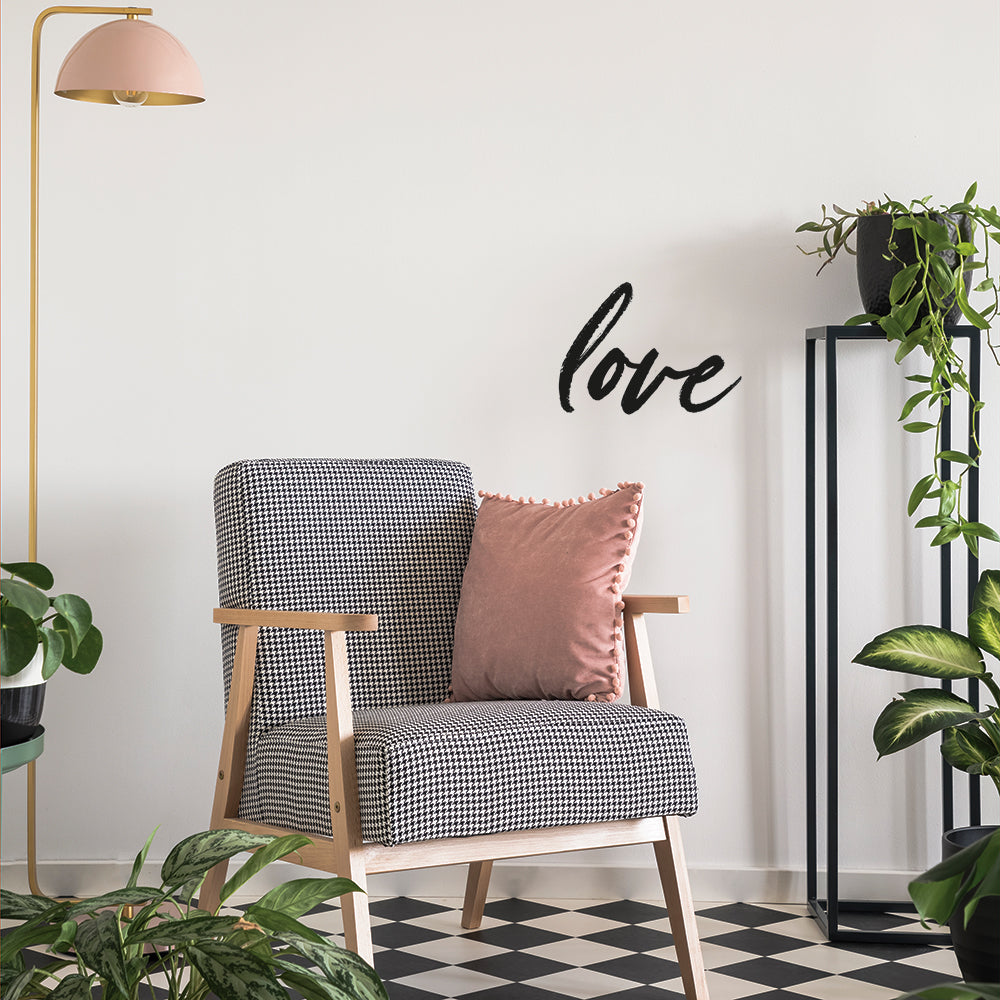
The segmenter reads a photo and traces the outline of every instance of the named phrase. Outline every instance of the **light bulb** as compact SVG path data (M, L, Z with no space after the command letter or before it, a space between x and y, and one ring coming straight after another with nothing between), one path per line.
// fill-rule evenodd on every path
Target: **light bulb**
M142 106L147 100L149 96L148 92L142 91L127 90L121 91L117 90L113 92L114 99L120 106L133 108Z

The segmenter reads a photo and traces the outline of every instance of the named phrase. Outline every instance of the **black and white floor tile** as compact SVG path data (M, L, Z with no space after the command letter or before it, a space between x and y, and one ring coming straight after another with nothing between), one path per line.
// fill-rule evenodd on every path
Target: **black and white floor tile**
M642 902L535 901L503 899L488 901L481 929L466 932L460 928L460 900L395 897L371 900L375 964L392 1000L676 1000L683 997L675 951L664 906ZM698 920L711 1000L891 1000L911 990L959 977L953 953L946 947L880 944L830 944L803 906L735 903L698 904ZM314 910L304 921L322 932L337 935L342 930L339 909L327 905ZM899 924L906 918L886 918Z

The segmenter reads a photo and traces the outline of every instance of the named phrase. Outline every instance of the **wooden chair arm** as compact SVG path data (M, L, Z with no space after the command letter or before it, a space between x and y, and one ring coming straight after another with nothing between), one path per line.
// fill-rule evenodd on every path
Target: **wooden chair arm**
M373 614L339 614L335 613L216 608L213 612L214 623L261 627L282 627L300 629L312 629L331 632L350 631L377 631L378 616Z
M636 614L651 613L689 613L689 598L685 595L633 595L625 594L624 599L626 613Z

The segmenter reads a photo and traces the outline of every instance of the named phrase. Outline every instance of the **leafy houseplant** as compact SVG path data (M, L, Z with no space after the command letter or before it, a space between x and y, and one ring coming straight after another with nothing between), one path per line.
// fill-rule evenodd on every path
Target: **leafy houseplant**
M241 852L256 851L222 888L224 901L264 867L310 843L304 836L267 837L233 830L213 830L190 836L172 848L161 869L162 884L156 888L137 885L153 836L136 857L127 886L81 902L59 901L0 890L4 916L24 922L5 935L0 963L0 999L13 1000L50 997L54 1000L91 1000L93 986L100 986L103 1000L133 1000L153 993L151 976L161 973L170 1000L202 1000L212 994L222 1000L287 1000L292 989L308 1000L389 1000L378 975L362 958L334 944L298 920L319 903L360 889L345 878L307 878L290 881L267 892L241 914L223 916L194 908L192 901L210 867ZM28 965L24 950L47 945L54 958L47 966Z
M43 592L54 586L53 576L48 568L37 562L16 563L0 563L0 568L10 573L11 577L0 582L0 674L5 677L14 676L26 668L41 649L43 657L41 676L43 680L49 679L61 664L76 673L87 674L94 669L103 648L103 638L98 628L93 625L90 605L78 595L66 594L50 597Z
M894 357L897 363L919 348L930 361L930 372L906 377L919 387L905 402L899 419L908 433L934 433L932 472L918 480L909 497L908 513L911 517L925 500L937 500L937 512L920 518L916 526L937 528L931 544L937 546L959 538L977 555L980 537L1000 542L998 532L980 521L967 520L962 513L962 487L969 468L976 465L981 454L978 436L978 416L973 425L971 454L942 446L942 422L953 390L966 394L972 413L978 414L985 404L975 397L946 325L956 309L967 322L986 333L986 342L999 365L1000 346L991 340L991 325L1000 307L1000 292L989 266L990 242L1000 242L1000 213L974 203L977 185L972 185L961 202L934 210L929 197L905 203L886 197L880 202L868 202L856 213L832 205L832 214L822 205L822 220L802 223L795 231L820 234L821 246L801 252L823 258L818 273L841 252L856 254L852 241L867 222L889 218L888 239L881 255L894 269L885 309L854 316L845 322L849 326L875 322L885 333L888 340L899 344ZM992 300L980 311L971 306L967 289L979 271L975 292L989 293ZM929 419L909 419L917 407L927 407ZM955 478L940 463L952 464L961 470ZM982 261L972 259L981 252Z
M941 754L950 765L963 772L989 777L1000 793L1000 686L985 665L984 652L1000 659L1000 570L983 571L973 595L972 610L968 617L968 636L935 626L913 625L895 628L874 638L854 657L854 662L879 668L943 680L976 680L984 687L995 704L980 709L949 691L935 688L920 688L903 693L883 709L874 726L873 739L880 758L903 749L941 732ZM956 924L962 932L985 897L1000 897L1000 830L996 830L918 877L909 888L922 919L951 924L954 941ZM961 963L964 954L956 947Z

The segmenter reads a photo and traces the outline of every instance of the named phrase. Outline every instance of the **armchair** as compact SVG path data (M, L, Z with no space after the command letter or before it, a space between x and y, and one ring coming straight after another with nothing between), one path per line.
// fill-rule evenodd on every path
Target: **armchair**
M222 626L226 714L211 826L274 834L306 832L314 843L301 851L303 864L349 878L366 890L368 874L456 864L470 865L462 921L466 929L480 926L494 859L652 842L688 1000L707 1000L708 994L678 822L697 807L693 768L684 722L658 708L644 620L646 613L686 613L687 597L625 596L624 641L630 698L608 703L577 701L447 702L456 613L477 510L470 472L463 464L433 460L366 460L253 460L235 463L218 473L215 494L221 605L213 619ZM346 945L372 962L372 943L366 896L355 892L342 899ZM220 864L202 886L201 903L207 910L215 907L227 870Z

